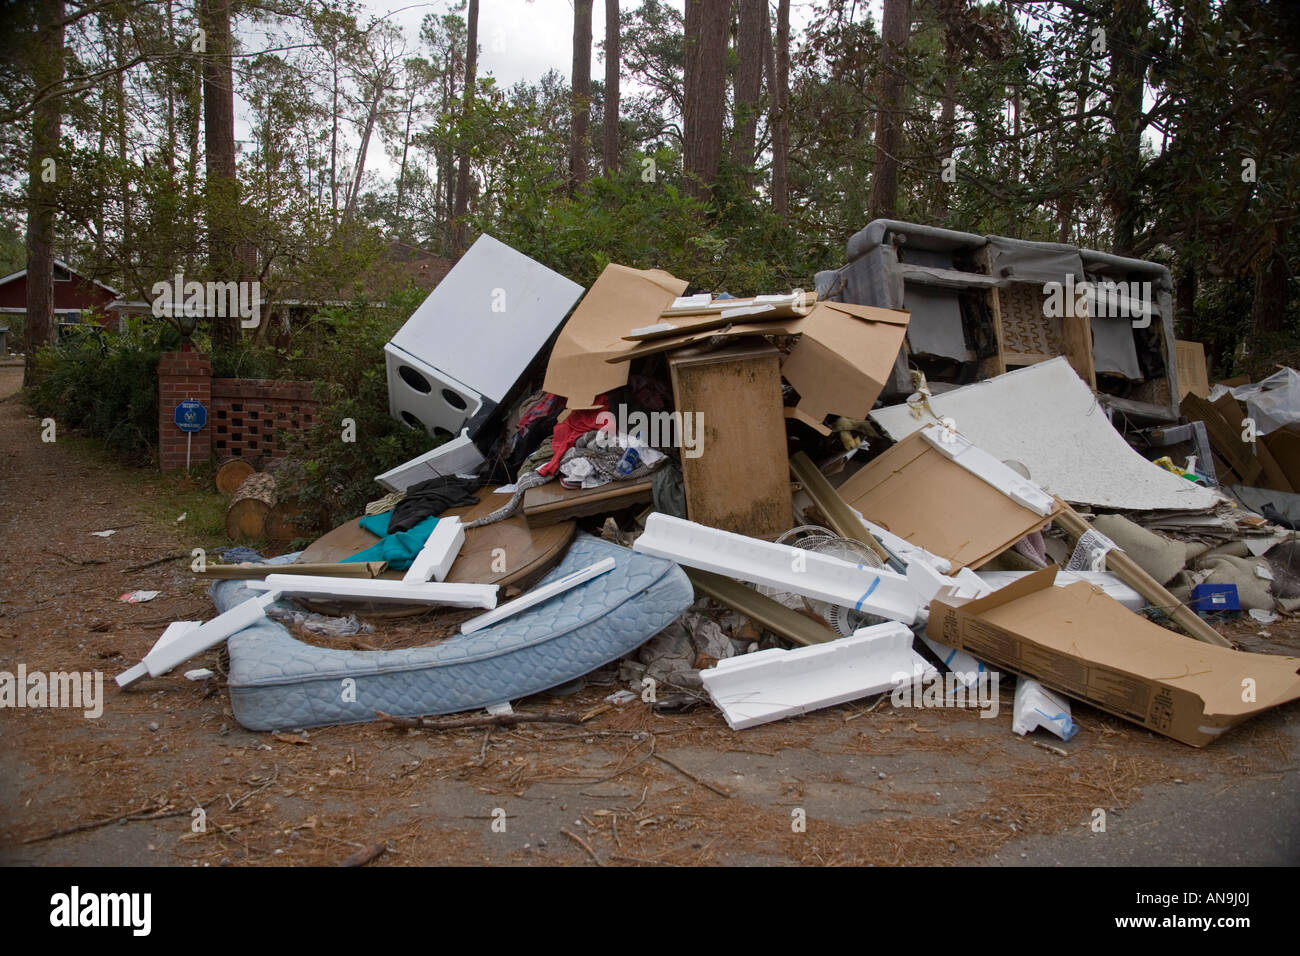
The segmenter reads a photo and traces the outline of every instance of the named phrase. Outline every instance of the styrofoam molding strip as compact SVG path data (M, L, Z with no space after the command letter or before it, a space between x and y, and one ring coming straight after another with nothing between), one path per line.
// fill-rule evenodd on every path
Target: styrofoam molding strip
M453 474L473 474L484 463L485 458L463 428L460 435L447 441L428 452L375 477L375 481L391 491L405 491L411 486L425 480Z
M948 574L952 569L951 561L941 556L936 555L872 522L855 509L852 509L872 534L891 552L908 562L920 557L941 573Z
M411 583L423 583L431 580L444 581L465 542L465 530L458 516L450 516L438 519L432 531L402 580Z
M904 576L890 571L870 568L811 551L765 541L709 527L661 513L652 513L647 519L645 531L634 543L633 550L674 561L683 565L773 587L909 624L914 621L923 602Z
M251 590L277 590L285 594L306 595L344 600L372 600L397 603L408 603L491 609L496 605L497 585L448 583L414 583L403 580L373 579L353 579L313 575L278 575L272 574L263 581L248 580L244 585Z
M974 687L978 683L980 674L988 670L985 664L966 652L951 647L929 638L927 634L920 634L920 638L926 645L941 661L948 670L953 673L964 687Z
M1014 697L1013 720L1013 732L1023 736L1040 727L1049 731L1068 742L1078 731L1078 727L1072 720L1070 704L1064 697L1048 690L1036 681L1020 677L1018 681Z
M922 437L941 454L999 491L1013 501L1043 517L1051 515L1056 507L1054 499L1033 482L1018 473L959 434L942 426L931 424L921 429Z
M772 649L721 660L716 666L701 673L702 683L732 730L739 730L889 690L911 680L932 680L936 670L912 650L912 631L902 624L891 622L859 630L851 637L791 650Z
M580 569L558 580L532 590L514 600L463 623L461 627L461 634L469 634L495 624L502 620L535 606L609 571L615 567L615 558L606 557L585 568Z
M120 687L125 688L148 676L161 676L181 663L220 643L239 631L261 620L265 615L265 608L280 598L280 592L272 587L266 593L242 602L205 623L180 621L171 623L140 663L118 675L116 681Z

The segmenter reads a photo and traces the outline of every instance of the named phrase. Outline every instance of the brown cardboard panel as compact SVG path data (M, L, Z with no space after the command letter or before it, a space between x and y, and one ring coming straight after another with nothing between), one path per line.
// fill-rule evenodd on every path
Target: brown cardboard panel
M1300 489L1300 426L1289 426L1270 433L1261 439L1293 489Z
M1041 681L1044 685L1189 745L1203 747L1233 726L1266 709L1300 698L1300 658L1243 652L1194 641L1137 616L1101 591L1081 582L1060 589L1054 586L1056 568L1046 568L984 598L951 604L937 599L931 604L928 634L934 639L963 650L995 666Z
M798 408L800 420L820 423L829 413L864 418L886 383L904 339L909 314L903 311L819 301L808 315L802 318L738 324L721 329L700 331L649 341L605 361L618 362L692 345L714 336L736 338L751 335L801 335L797 344L781 365L782 376L801 394Z
M894 445L853 475L838 490L843 499L867 518L908 541L950 560L955 567L978 568L1027 534L1044 527L1051 520L1021 506L978 477L934 450L917 431Z
M819 303L808 316L799 321L800 340L782 364L782 375L800 395L799 409L804 416L820 422L830 413L861 419L868 413L889 378L902 345L910 316L906 312L838 303Z
M595 407L595 396L627 384L627 364L608 364L609 359L626 362L626 344L621 337L632 329L655 324L660 321L660 313L685 291L688 283L660 270L639 270L611 263L605 268L564 325L552 351L543 386L547 392L565 397L569 409Z
M1180 393L1179 399L1189 393L1205 399L1210 389L1206 359L1203 344L1199 342L1175 340L1177 375Z

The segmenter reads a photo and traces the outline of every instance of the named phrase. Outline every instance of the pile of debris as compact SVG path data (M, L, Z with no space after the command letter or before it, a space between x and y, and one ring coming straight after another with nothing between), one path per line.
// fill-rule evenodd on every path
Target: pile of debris
M1289 368L1261 382L1207 387L1203 353L1173 339L1166 274L1159 266L1081 250L878 221L853 238L845 269L817 276L820 295L799 290L743 298L698 291L668 273L609 264L588 291L488 236L483 235L387 345L390 415L441 440L429 453L375 477L384 493L360 515L293 556L208 568L218 617L171 624L143 661L117 678L124 688L228 641L232 711L246 728L274 730L501 707L608 667L630 688L609 700L712 702L734 731L873 694L889 694L896 706L978 704L1003 673L1017 675L1013 729L1074 736L1071 699L1198 747L1250 716L1300 696L1300 658L1236 651L1211 622L1242 610L1264 623L1300 607L1294 522L1300 497L1300 378ZM436 609L429 631L456 632L433 644L389 650L349 650L304 643L284 626L311 614L316 632L357 633L357 616L374 622ZM1071 289L1107 279L1127 281L1124 322L1088 309L1085 294L1054 315L1052 276ZM1155 298L1138 293L1138 278L1160 290Z

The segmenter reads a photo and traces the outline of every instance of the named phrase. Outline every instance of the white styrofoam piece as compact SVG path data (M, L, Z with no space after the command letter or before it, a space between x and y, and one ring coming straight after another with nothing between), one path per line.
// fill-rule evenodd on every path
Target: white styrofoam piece
M951 647L932 639L925 634L921 634L920 638L932 652L936 654L944 665L958 680L965 687L973 687L977 685L980 675L987 670L986 665L968 653Z
M1070 502L1127 510L1198 510L1212 508L1218 500L1214 493L1152 464L1132 449L1109 422L1095 395L1063 358L1057 358L931 397L929 403L938 416L951 418L958 432L999 461L1011 459L1024 463L1036 485ZM933 422L934 417L924 412L915 418L911 408L904 404L873 411L869 415L896 441Z
M926 562L940 573L948 574L952 569L951 561L941 556L936 555L872 522L854 508L854 512L878 541L891 552L907 563L918 557Z
M421 583L433 580L440 582L444 581L465 542L465 530L458 516L440 517L422 548L403 577L404 582Z
M462 634L473 633L552 598L616 567L614 557L606 557L585 568L580 569L546 585L533 589L516 599L463 623L461 629Z
M506 716L514 713L511 703L508 701L488 705L485 709L488 714L492 716Z
M583 294L583 287L485 233L478 238L393 337L390 344L493 401L501 402Z
M941 574L923 560L915 558L907 564L907 581L919 595L924 605L928 605L934 598L947 599L967 599L979 597L992 590L969 569L963 568L957 577Z
M450 440L483 405L483 396L454 378L389 343L384 347L388 387L390 416L414 428L421 427L432 436L443 436Z
M904 682L933 679L936 670L912 649L913 632L902 624L890 622L858 630L853 636L791 650L771 649L721 660L714 667L700 672L704 686L734 731L889 690Z
M1147 605L1147 601L1139 593L1124 582L1114 572L1098 571L1075 571L1062 568L1057 571L1054 585L1062 587L1081 581L1100 588L1113 599L1134 611L1140 611ZM996 591L1034 572L1026 571L979 571L974 573Z
M265 608L279 598L280 591L272 589L266 593L244 601L205 623L193 622L172 622L139 664L118 675L116 681L120 687L125 688L148 676L156 677L166 673L179 664L220 643L239 631L265 618Z
M470 438L465 429L458 436L411 460L375 477L376 482L392 491L405 491L413 485L432 478L465 473L474 473L484 463L485 458Z
M244 585L251 590L273 589L288 594L307 595L344 600L372 600L385 602L423 604L492 609L496 605L497 585L446 583L415 583L402 580L347 578L313 575L272 575L262 581L248 580Z
M940 425L928 425L921 430L922 437L938 452L999 491L1014 502L1043 517L1050 515L1055 507L1055 502L1047 493L1004 463L985 452L963 436Z
M1078 732L1078 726L1072 721L1070 705L1064 697L1048 690L1036 681L1020 677L1014 694L1013 727L1014 732L1023 736L1040 727L1049 730L1066 742Z
M634 550L675 561L680 564L758 584L762 584L909 624L914 621L923 602L904 576L891 571L870 568L811 551L765 541L709 527L661 513L650 514L644 530L633 545Z

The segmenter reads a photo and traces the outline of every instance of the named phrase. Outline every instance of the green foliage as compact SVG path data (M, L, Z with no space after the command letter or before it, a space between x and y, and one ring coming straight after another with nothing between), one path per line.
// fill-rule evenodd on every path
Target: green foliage
M134 321L123 335L105 337L106 348L101 348L98 338L86 337L76 344L43 349L38 355L39 383L25 394L30 409L40 417L53 417L60 428L72 430L101 440L115 459L125 464L144 465L150 462L158 437L158 392L157 365L161 351L157 328Z
M305 505L307 521L317 530L326 530L361 514L365 504L381 494L372 477L424 452L440 443L424 433L388 417L387 384L382 349L392 332L391 325L370 310L358 314L344 315L332 314L329 320L335 334L321 337L316 348L294 359L297 369L315 369L324 404L318 409L315 426L288 442L290 462L280 474L281 484ZM355 441L343 441L345 431L354 435ZM333 373L327 378L319 377L328 368Z

